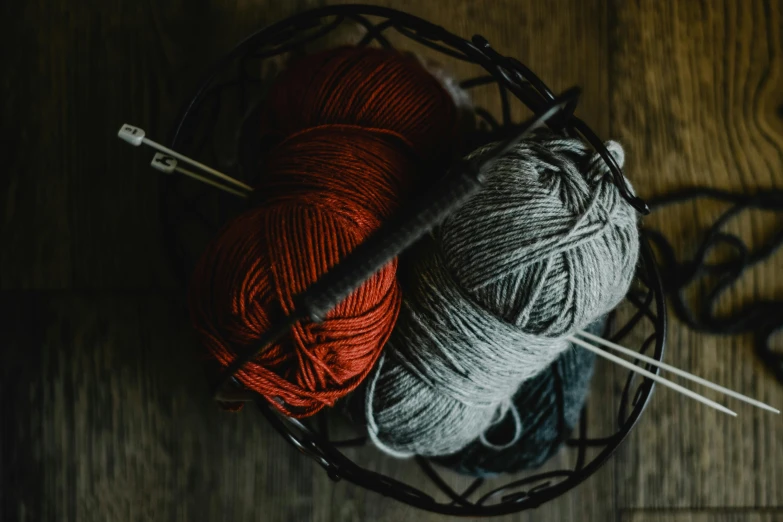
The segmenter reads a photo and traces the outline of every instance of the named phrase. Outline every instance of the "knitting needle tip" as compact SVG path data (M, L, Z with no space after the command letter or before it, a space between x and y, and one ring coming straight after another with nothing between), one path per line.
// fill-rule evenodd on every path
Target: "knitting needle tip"
M651 372L635 365L619 357L605 351L583 340L573 336L569 336L568 340L573 343L582 347L620 366L624 367L688 397L729 415L736 417L737 413L716 402Z
M675 374L681 377L697 383L733 398L747 403L764 410L779 414L779 410L762 402L706 380L643 354L638 353L623 346L612 342L585 331L579 331L577 335L639 360Z

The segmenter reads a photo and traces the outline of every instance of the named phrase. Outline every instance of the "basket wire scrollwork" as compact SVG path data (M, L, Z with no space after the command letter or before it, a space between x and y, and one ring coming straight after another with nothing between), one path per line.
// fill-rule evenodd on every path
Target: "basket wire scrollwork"
M466 92L484 86L495 86L500 101L499 118L483 107L474 108L479 130L475 139L484 143L495 140L514 127L511 104L520 102L533 113L538 113L555 99L554 93L520 61L497 53L481 35L466 40L418 17L392 9L361 5L338 5L300 13L253 33L212 68L184 109L169 138L170 147L198 159L250 184L257 180L260 151L259 108L266 85L285 64L285 58L298 54L316 41L329 36L346 23L363 28L358 44L391 48L394 39L420 46L446 59L470 64L480 72L458 83ZM629 371L624 377L615 424L607 436L589 433L588 410L584 408L575 433L566 443L572 465L567 468L491 478L475 478L458 490L444 471L426 458L416 458L417 467L427 479L427 490L365 467L345 449L370 446L364 436L338 438L330 434L328 413L299 421L279 414L263 397L243 388L233 379L233 389L221 391L221 400L254 402L268 422L292 445L318 463L332 479L346 481L425 510L451 515L488 516L507 514L533 508L559 496L588 478L610 457L637 423L650 399L654 383ZM171 175L162 180L161 212L164 220L164 239L175 271L186 280L199 253L226 221L244 209L243 203L230 196ZM666 325L663 291L654 258L646 240L642 238L640 265L634 283L618 313L611 315L606 333L617 342L637 341L639 351L661 361L664 349ZM628 190L621 170L598 136L574 114L575 102L547 123L555 131L582 138L604 159L622 196L642 214L648 213L647 204ZM655 367L647 366L648 371L659 372Z

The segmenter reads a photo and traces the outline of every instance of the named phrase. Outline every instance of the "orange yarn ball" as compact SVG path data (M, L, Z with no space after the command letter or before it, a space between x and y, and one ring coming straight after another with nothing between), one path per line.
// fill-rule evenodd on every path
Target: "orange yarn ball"
M282 75L267 96L263 125L265 138L276 142L265 158L260 184L256 187L257 206L230 222L210 244L196 266L191 285L190 307L194 325L206 349L224 367L243 349L252 346L272 324L271 312L279 306L286 313L293 311L293 299L366 238L394 212L434 165L443 164L452 144L457 112L447 92L414 58L392 51L362 48L339 48L301 59ZM260 393L284 414L301 417L311 415L355 389L371 370L394 326L401 300L394 261L385 266L330 312L322 323L298 323L286 337L249 363L235 375L247 387Z

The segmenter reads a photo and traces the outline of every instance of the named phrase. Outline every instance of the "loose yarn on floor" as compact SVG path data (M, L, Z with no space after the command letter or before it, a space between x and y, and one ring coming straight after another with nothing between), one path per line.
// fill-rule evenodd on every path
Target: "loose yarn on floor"
M224 367L239 353L251 346L272 323L275 308L287 313L293 309L293 299L377 228L399 205L429 172L428 165L447 163L447 155L454 142L452 131L456 110L448 94L415 58L386 50L344 47L305 57L292 65L277 81L267 96L263 119L264 142L272 145L263 161L263 173L254 195L254 207L227 224L206 250L195 268L190 289L190 311L197 333L209 353ZM400 295L395 262L390 263L362 285L318 324L305 323L294 326L289 336L260 355L235 374L243 385L260 393L284 414L300 417L311 415L350 392L367 376L391 332L399 310Z
M565 337L610 311L623 298L634 275L639 247L636 214L613 185L604 162L579 139L543 134L522 143L492 165L493 173L483 189L450 217L409 256L411 278L404 282L404 301L395 330L366 387L365 410L369 435L376 445L391 455L451 455L477 439L490 446L483 434L509 414L515 426L514 436L506 445L514 445L523 429L512 399L521 384L539 374L570 346ZM611 141L606 145L621 166L625 155L619 145ZM488 146L473 153L477 158L488 150Z

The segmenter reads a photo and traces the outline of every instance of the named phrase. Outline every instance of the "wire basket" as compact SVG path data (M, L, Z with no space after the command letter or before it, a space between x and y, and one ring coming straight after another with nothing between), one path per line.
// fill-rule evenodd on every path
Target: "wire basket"
M290 57L306 51L315 41L334 37L340 27L360 28L354 44L411 49L438 60L455 71L473 71L458 84L468 92L484 89L487 107L474 107L477 127L470 140L473 146L496 140L518 120L514 115L539 111L556 98L549 88L520 61L498 54L481 35L466 40L420 18L388 8L359 5L342 5L315 9L291 17L256 32L233 49L213 67L183 111L170 136L169 146L252 185L256 180L261 148L259 113L266 87ZM242 388L235 379L229 399L254 402L268 422L291 444L318 463L333 480L343 480L425 510L451 515L486 516L507 514L533 508L559 496L588 478L610 457L637 423L651 397L654 382L621 372L622 391L614 425L605 427L606 433L588 433L587 408L583 410L574 436L566 441L568 467L491 478L458 478L422 457L414 459L421 474L408 482L370 469L366 461L378 462L378 453L364 436L337 436L328 412L301 421L279 414L261 396ZM204 247L226 221L246 208L242 200L178 176L163 176L161 208L166 245L176 273L186 280ZM638 274L625 300L608 321L606 337L635 347L660 361L663 355L666 329L665 308L660 278L648 242L643 236ZM573 114L575 104L548 121L551 130L584 139L606 162L622 195L641 213L647 213L646 204L627 190L620 169L595 133ZM495 90L494 96L487 94L486 88ZM656 367L646 366L649 371L657 373Z

